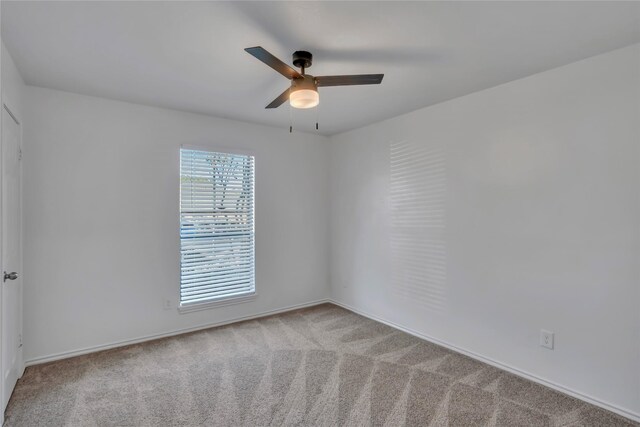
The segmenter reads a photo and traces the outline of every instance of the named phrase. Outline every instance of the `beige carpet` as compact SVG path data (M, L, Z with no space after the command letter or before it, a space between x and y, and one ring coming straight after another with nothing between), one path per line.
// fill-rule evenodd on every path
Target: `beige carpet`
M6 413L8 426L277 426L283 425L426 426L628 426L637 425L618 416L337 307L329 304L306 309L28 368L16 388Z

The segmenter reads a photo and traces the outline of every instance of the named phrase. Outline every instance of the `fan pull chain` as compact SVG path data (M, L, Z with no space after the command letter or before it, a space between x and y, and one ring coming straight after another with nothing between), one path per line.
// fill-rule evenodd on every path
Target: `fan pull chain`
M316 122L315 129L318 130L319 128L318 124L319 118L319 102L318 105L316 107Z
M290 124L289 131L291 134L293 129L292 122L292 108L290 102L289 105L289 118Z

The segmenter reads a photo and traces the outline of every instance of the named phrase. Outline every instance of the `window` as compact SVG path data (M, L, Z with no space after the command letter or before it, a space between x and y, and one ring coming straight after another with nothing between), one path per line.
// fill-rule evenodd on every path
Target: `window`
M254 156L180 149L180 233L181 261L180 306L185 307L251 295L255 294L254 235Z

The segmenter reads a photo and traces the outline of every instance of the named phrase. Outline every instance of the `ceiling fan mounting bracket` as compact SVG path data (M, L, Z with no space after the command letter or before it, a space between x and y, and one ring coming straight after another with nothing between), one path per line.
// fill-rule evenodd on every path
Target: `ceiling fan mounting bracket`
M305 51L295 51L292 56L293 58L293 63L296 67L301 68L309 68L312 64L312 53Z

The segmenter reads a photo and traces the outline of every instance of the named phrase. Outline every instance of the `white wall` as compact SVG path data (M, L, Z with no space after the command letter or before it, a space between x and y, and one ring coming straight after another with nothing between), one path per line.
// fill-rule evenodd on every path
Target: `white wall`
M18 71L10 54L2 41L1 46L0 58L1 70L1 90L3 103L6 103L11 109L16 116L21 116L23 111L23 93L25 89L25 85L21 76Z
M238 122L96 98L29 86L26 92L26 114L28 122L24 130L25 328L25 358L28 362L54 355L237 318L327 298L329 290L328 261L328 138ZM212 148L253 150L256 160L256 284L258 295L255 301L185 314L163 309L163 298L170 298L175 308L178 302L179 278L178 196L179 146L183 144Z
M619 408L640 418L640 45L635 45L407 114L332 138L331 231L332 298L364 313L389 321ZM540 328L556 332L556 349L551 351L538 346Z

